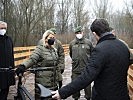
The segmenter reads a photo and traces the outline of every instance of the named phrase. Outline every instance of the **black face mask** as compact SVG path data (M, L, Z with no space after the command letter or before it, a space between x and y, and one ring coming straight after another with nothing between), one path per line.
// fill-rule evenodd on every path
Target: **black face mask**
M49 45L53 45L55 40L54 38L50 38L49 40L48 38L48 43Z

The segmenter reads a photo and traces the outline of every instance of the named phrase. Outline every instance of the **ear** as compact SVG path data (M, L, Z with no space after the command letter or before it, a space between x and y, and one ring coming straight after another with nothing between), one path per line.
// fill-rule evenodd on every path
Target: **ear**
M92 31L93 35L97 35L95 34L97 33L93 32Z
M100 38L95 32L92 32L96 39L98 41Z

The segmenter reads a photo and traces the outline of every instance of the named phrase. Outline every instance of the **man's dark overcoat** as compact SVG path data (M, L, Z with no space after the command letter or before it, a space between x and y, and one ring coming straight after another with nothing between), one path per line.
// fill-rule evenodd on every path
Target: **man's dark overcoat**
M10 67L12 69L14 68L14 62L13 47L13 43L10 37L6 35L2 36L1 34L0 37L0 68L8 68ZM14 75L15 75L13 70L11 70L6 71L0 70L0 89L4 89L9 87L10 86L15 84L15 79Z
M116 38L114 35L110 34L100 38L95 48L93 49L90 60L89 59L88 65L83 72L81 76L80 76L71 83L68 85L60 89L59 88L59 93L61 97L61 98L65 98L69 96L77 91L84 88L89 85L93 80L94 82L94 84L92 92L92 100L129 100L129 98L127 86L127 73L129 66L129 62L130 54L128 49L126 45Z

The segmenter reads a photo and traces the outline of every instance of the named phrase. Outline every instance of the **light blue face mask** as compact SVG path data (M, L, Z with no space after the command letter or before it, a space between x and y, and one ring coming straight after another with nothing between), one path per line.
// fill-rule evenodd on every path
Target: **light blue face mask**
M6 32L6 29L0 29L0 35L3 35L4 36Z

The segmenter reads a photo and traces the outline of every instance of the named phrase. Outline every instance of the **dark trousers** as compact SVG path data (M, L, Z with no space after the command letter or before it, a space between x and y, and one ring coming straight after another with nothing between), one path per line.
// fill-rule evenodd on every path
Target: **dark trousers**
M87 88L84 89L85 95L84 97L88 100L91 98L91 85L88 85ZM75 99L79 99L81 94L80 95L80 91L77 92L71 96Z
M7 100L8 92L9 92L9 88L5 88L7 89L0 89L0 100Z
M91 85L89 85L84 89L85 95L84 97L89 100L91 97ZM81 94L80 95L80 91L77 91L76 93L71 96L75 99L79 99ZM73 80L81 74L74 73L73 72L71 77L72 79Z

